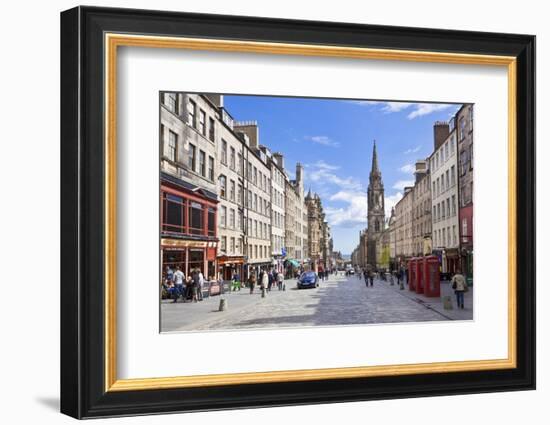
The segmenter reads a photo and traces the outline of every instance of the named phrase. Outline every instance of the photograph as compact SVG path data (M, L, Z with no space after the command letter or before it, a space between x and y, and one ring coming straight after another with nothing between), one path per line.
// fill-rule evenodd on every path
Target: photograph
M165 90L159 93L159 292L161 332L218 331L474 320L474 205L474 104L425 102L406 100L347 99L185 92Z
M388 19L355 12L339 23L339 14L315 15L317 8L278 16L247 10L172 11L80 6L63 11L55 38L61 61L60 122L60 144L57 172L61 191L60 250L57 330L60 326L58 374L60 412L78 419L212 411L290 406L324 412L332 402L349 409L353 402L392 403L414 401L405 418L420 418L447 396L474 395L489 397L536 388L536 104L535 100L536 38L525 25L507 27L518 13L510 11L505 26L465 7L445 16L408 22L411 14L395 7ZM193 361L162 361L169 352L176 360L191 352ZM432 417L446 416L448 404ZM32 172L32 188L42 181Z

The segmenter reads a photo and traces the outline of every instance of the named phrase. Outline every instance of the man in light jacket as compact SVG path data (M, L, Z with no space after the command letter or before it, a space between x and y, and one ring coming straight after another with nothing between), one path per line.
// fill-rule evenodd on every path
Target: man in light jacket
M457 269L456 274L452 278L451 283L452 281L452 288L455 292L457 303L457 308L464 309L464 294L467 290L467 285L466 280L460 269Z

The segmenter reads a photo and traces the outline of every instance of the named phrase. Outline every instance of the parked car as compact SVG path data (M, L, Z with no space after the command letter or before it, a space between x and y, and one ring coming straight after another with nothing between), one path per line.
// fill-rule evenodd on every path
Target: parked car
M315 288L319 286L319 282L318 277L316 273L312 271L308 271L308 272L301 273L303 274L298 278L297 289L308 288Z

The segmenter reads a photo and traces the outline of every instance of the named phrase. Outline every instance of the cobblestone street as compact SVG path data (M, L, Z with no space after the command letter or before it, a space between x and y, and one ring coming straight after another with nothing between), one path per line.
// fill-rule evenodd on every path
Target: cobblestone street
M316 326L454 320L472 319L472 291L466 293L466 310L447 310L443 310L441 298L427 298L404 289L400 291L397 285L391 286L388 282L376 280L373 287L366 287L364 281L354 276L346 277L339 275L320 282L319 288L297 290L295 280L286 280L286 291L279 291L275 288L262 299L258 288L251 296L247 288L224 295L229 308L223 312L218 311L220 296L208 298L198 303L173 303L169 301L163 301L161 308L162 331L189 331ZM450 293L448 284L442 283L442 296Z

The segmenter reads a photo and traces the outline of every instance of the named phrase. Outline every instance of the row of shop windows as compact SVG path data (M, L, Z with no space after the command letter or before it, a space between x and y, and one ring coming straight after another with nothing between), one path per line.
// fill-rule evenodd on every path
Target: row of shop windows
M191 249L173 250L163 250L163 273L165 273L167 267L175 271L178 267L185 275L186 277L191 275L193 271L199 270L208 279L215 277L215 261L205 261L205 249Z
M183 197L164 192L162 193L163 203L162 231L164 231L184 234L209 236L216 237L215 212L215 208L206 206L205 204L187 199Z

